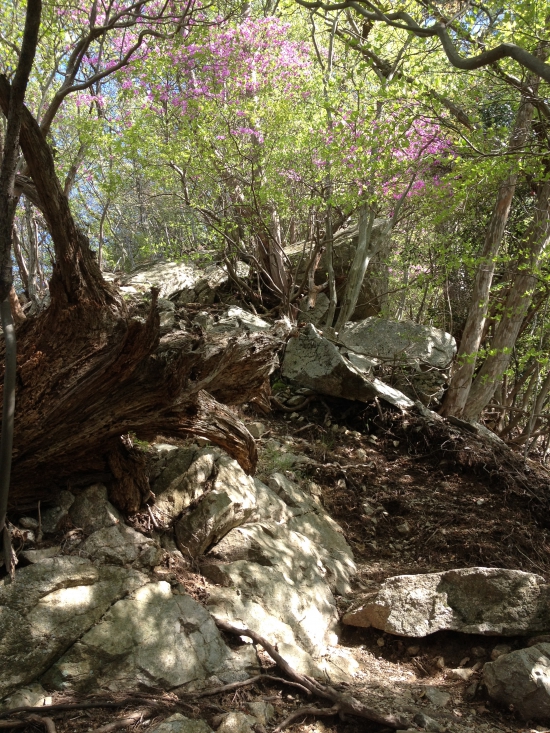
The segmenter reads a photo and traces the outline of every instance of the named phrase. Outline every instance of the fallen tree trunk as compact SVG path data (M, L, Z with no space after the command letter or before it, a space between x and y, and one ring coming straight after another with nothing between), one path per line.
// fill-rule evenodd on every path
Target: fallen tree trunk
M86 237L77 227L55 170L52 154L35 119L25 107L22 120L20 143L55 247L55 262L50 283L51 305L39 315L24 322L18 329L17 398L10 507L24 509L50 497L59 488L111 474L110 499L126 512L138 511L146 493L138 452L132 445L132 435L147 440L159 435L180 437L192 434L203 436L227 449L248 473L254 470L257 456L254 441L244 426L224 404L244 403L263 393L280 342L274 337L265 334L203 337L184 332L160 337L155 292L147 320L132 314L115 288L105 281ZM0 107L5 115L9 107L9 81L0 76Z

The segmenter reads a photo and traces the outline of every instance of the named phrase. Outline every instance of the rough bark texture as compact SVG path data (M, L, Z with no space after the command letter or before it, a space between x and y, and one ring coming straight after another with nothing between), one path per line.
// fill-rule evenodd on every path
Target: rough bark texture
M476 364L476 358L481 342L487 315L490 291L495 268L495 259L500 246L509 215L518 177L518 173L512 172L500 185L492 215L486 234L479 264L477 270L468 315L460 343L457 359L450 386L445 396L441 414L460 416L466 404L471 387ZM532 117L533 107L524 97L518 113L508 148L508 152L518 151L525 145Z
M33 116L24 108L20 141L54 243L56 260L50 285L51 305L37 317L25 321L18 330L17 412L15 424L12 482L9 505L23 509L51 496L58 488L109 474L113 476L111 499L127 512L139 509L146 488L131 468L137 459L128 440L121 446L121 436L134 433L138 438L149 439L159 434L170 436L201 435L226 448L249 473L256 465L255 441L230 410L216 400L229 404L246 402L261 393L273 364L279 341L266 334L231 336L221 335L203 338L183 331L159 338L159 319L154 292L148 319L133 317L117 291L104 280L85 236L74 223L62 186L56 176L51 152ZM0 76L0 105L5 115L9 105L9 82Z
M550 182L546 181L540 186L534 219L528 231L525 244L525 255L506 300L500 320L491 343L491 351L480 369L470 390L467 402L462 414L466 420L476 420L494 394L498 382L508 366L518 334L532 298L532 290L536 283L537 278L535 270L541 253L546 249L550 240Z

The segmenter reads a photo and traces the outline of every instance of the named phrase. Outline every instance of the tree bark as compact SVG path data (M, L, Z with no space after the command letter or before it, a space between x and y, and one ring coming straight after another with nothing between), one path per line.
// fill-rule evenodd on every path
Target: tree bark
M512 172L501 184L498 191L497 198L486 234L479 264L477 268L468 314L449 388L445 396L441 411L442 415L461 416L467 402L476 366L476 360L482 338L488 310L490 290L495 269L495 259L500 246L509 215L518 177L517 172ZM524 146L529 132L533 109L526 97L522 99L508 148L508 152L518 151Z
M508 366L515 343L532 298L532 290L536 283L536 268L540 255L550 242L550 182L546 181L540 185L533 221L526 236L525 253L504 306L503 313L492 340L490 353L479 371L471 388L467 402L462 413L465 420L477 419L494 394L498 381Z

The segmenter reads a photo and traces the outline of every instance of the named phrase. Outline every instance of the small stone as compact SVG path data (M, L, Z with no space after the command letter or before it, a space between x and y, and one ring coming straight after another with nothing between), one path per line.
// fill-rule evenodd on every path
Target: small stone
M19 525L25 529L29 529L34 530L38 529L39 525L38 521L36 519L29 517L21 517L19 520Z
M61 491L57 499L57 505L46 509L42 514L42 530L45 534L57 532L63 520L67 517L69 509L70 509L75 499L74 495L70 492L66 491Z
M391 442L393 442L393 446L397 448L399 445L399 441L395 440L393 441Z
M0 705L0 710L5 711L20 707L28 707L41 706L47 704L45 701L47 696L46 692L39 683L34 683L24 687L20 688L6 699ZM50 702L51 705L51 697Z
M187 718L182 715L177 713L164 720L161 724L149 730L149 733L212 733L212 730L205 721Z
M482 658L486 656L486 652L485 648L478 646L476 646L471 648L471 652L474 657L477 658Z
M266 432L266 426L262 422L256 421L247 424L246 426L252 437L256 439L260 439L262 435Z
M397 526L397 530L400 534L404 535L408 535L409 534L411 530L410 526L406 520L405 522L401 523L403 524Z
M438 687L429 686L425 688L425 697L430 703L436 707L444 707L448 705L452 699L450 694L437 688Z
M294 420L299 418L300 417L299 413L295 412L292 412L289 418Z
M449 671L447 676L451 679L460 680L467 682L471 677L474 673L474 669L460 668L456 668Z
M218 733L252 733L252 726L256 721L252 717L240 712L229 712L223 719L222 723L218 729Z
M275 714L275 710L272 704L264 701L256 701L247 703L247 706L252 716L261 724L265 726L272 720Z
M416 645L412 645L408 647L406 651L409 656L415 656L419 653L420 649L420 646Z
M437 721L423 713L418 713L413 718L414 722L426 731L432 733L444 733L445 728L440 725Z
M364 513L365 514L369 517L370 517L374 514L375 510L368 502L363 502L362 505L362 509Z
M491 660L495 661L497 659L501 656L508 654L512 651L511 646L504 644L500 644L495 646L491 652Z
M355 452L356 457L361 461L365 461L367 458L367 454L365 450L361 448L357 448Z
M331 427L331 431L334 433L336 433L339 431L340 427L338 424L334 423Z
M460 662L458 666L461 667L465 667L468 663L470 661L470 657L464 657Z
M435 657L434 662L436 667L441 670L444 670L446 665L445 666L445 661L444 657L440 656L436 658Z
M385 641L382 636L377 639L377 646L380 647L384 647L385 645Z
M465 698L470 700L474 698L476 696L479 686L479 682L478 680L474 680L466 689L464 694Z

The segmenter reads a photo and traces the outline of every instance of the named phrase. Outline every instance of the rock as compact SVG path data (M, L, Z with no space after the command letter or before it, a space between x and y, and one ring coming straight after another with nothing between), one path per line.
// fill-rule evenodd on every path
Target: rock
M176 713L163 721L161 724L150 729L148 733L213 733L210 727L204 720L190 719L178 713Z
M152 287L159 289L160 299L173 299L182 304L194 302L198 302L206 304L213 303L218 289L228 282L228 275L223 265L213 264L207 266L188 263L161 262L143 264L121 280L122 288L128 292L128 288L132 288L135 293L148 294ZM239 262L236 268L238 273L245 277L249 270L246 264Z
M119 565L132 565L136 567L153 567L159 563L163 553L159 546L151 539L123 524L98 530L90 535L78 548L79 553L101 563Z
M231 712L224 716L220 726L217 729L218 733L252 733L252 724L254 723L254 719L241 712Z
M117 600L147 582L147 578L139 572L116 567L97 567L84 558L67 556L46 559L17 570L14 584L0 581L0 657L3 671L0 677L0 697L7 695L23 685L27 685L44 673L59 656L94 625Z
M428 716L423 713L417 713L413 719L416 724L426 731L432 733L444 733L446 729L435 720Z
M238 307L232 307L227 312L219 321L211 326L210 330L221 333L231 332L236 330L243 329L251 333L266 331L271 329L271 325L257 316Z
M39 528L39 524L37 520L31 517L21 517L19 520L19 525L25 529L37 530Z
M405 409L413 406L414 402L397 390L390 387L379 380L368 378L362 373L347 359L341 355L336 345L324 337L313 325L310 324L300 330L299 335L289 339L285 353L282 369L283 376L323 394L366 402L370 402L378 397L394 405Z
M308 298L306 297L302 299L300 306L300 313L297 319L311 323L317 326L320 325L323 319L327 314L330 302L326 294L320 291L317 295L315 304L313 308L308 308Z
M275 709L271 703L259 700L261 701L247 702L247 707L250 713L261 725L265 726L269 724L275 715Z
M475 646L471 648L471 652L474 657L478 659L485 657L487 653L485 648L480 646Z
M354 323L348 323L339 334L339 340L349 349L355 353L386 362L414 364L421 363L441 369L446 369L452 361L456 352L456 341L451 335L437 328L417 324L407 321L394 321L373 317Z
M25 687L21 687L15 692L4 700L0 705L0 711L5 711L20 707L43 706L46 700L49 696L42 686L36 682Z
M158 477L152 483L152 489L156 495L155 507L165 521L171 521L204 493L207 482L213 473L216 459L220 454L219 450L209 447L198 451L196 445L186 448L179 448L176 453L171 455L168 462Z
M51 547L45 548L38 550L27 550L21 553L21 556L29 562L34 564L48 558L54 557L60 554L61 550L61 546L53 546Z
M108 501L107 490L105 486L101 484L94 484L75 497L74 501L69 510L69 515L74 525L82 529L86 535L100 529L116 525L122 521L122 517L116 508Z
M246 426L253 438L260 439L265 432L266 432L266 428L265 424L258 421L254 421L256 422L247 423Z
M223 641L219 632L208 612L183 591L176 596L166 581L146 584L127 597L114 604L97 625L84 634L61 659L57 661L43 678L44 682L60 690L69 689L83 692L99 687L115 691L141 687L170 689L205 679L215 673L226 683L258 672L250 669L250 659L235 657Z
M442 707L446 707L450 702L452 698L450 694L436 687L431 686L427 686L424 690L425 698L434 706L439 708Z
M499 658L499 657L503 655L508 654L512 651L512 647L508 645L504 644L499 644L492 649L491 654L491 660L495 660Z
M463 681L467 683L475 672L475 669L463 668L455 668L457 669L452 669L447 673L447 677L451 679Z
M515 570L479 567L419 575L406 575L389 578L381 586L378 592L363 597L358 605L344 616L343 620L346 624L365 627L373 626L384 631L404 636L422 637L440 630L453 630L465 633L510 636L528 634L550 628L549 590L540 576Z
M534 719L548 722L550 718L550 644L543 643L500 656L495 661L486 663L483 669L483 678L489 695L494 701L507 707L513 705L524 720Z
M55 533L61 526L63 522L66 518L71 507L75 499L74 495L68 491L61 491L58 496L56 505L43 511L41 519L43 534Z
M216 463L217 473L213 488L199 503L179 520L175 527L177 544L182 552L193 557L204 554L209 547L222 539L230 530L247 522L253 522L261 517L278 522L289 517L292 513L285 504L271 490L258 480L245 474L236 461L223 454Z

